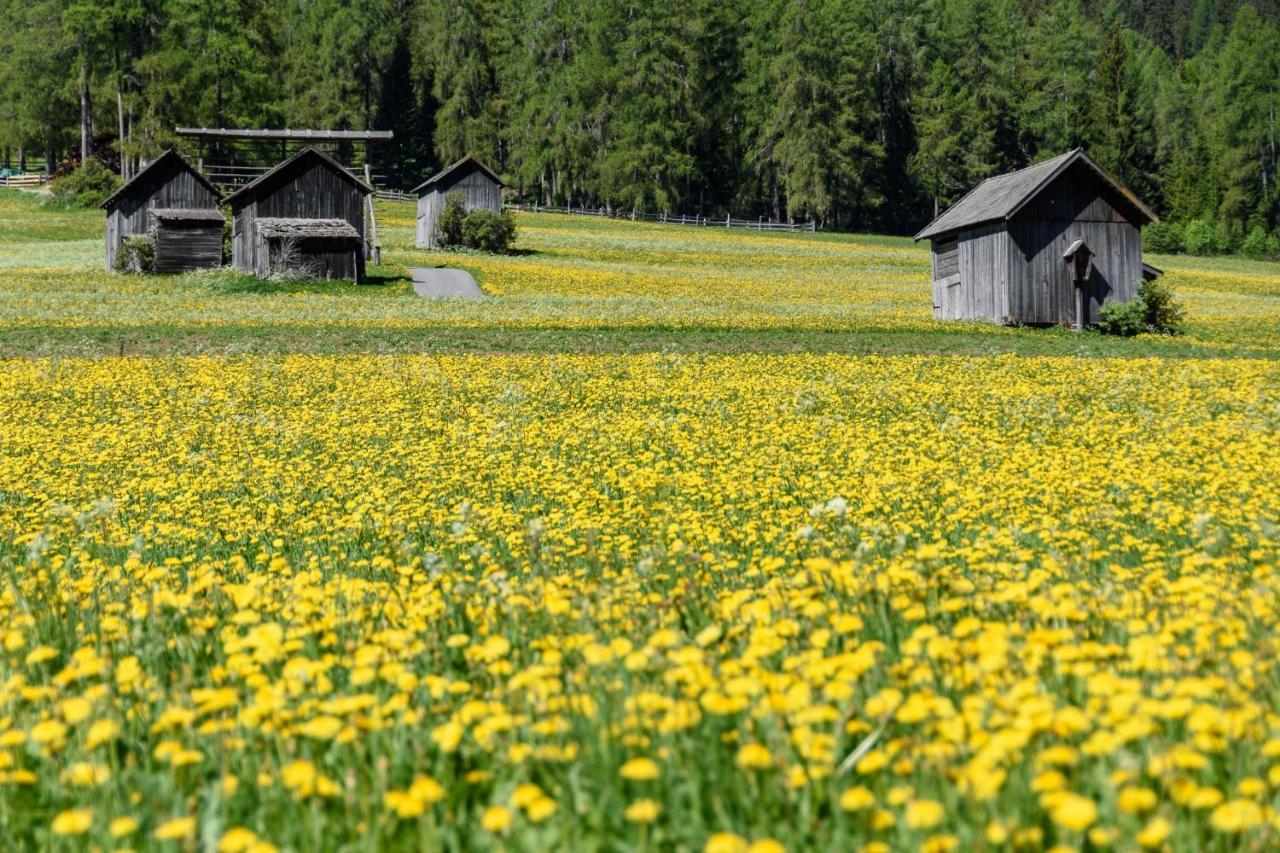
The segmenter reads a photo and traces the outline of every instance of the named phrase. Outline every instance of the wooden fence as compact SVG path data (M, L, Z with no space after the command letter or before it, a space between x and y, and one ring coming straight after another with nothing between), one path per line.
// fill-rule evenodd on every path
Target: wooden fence
M37 188L47 182L47 176L37 173L29 173L21 175L0 177L0 187L17 188Z
M527 212L590 216L694 226L734 227L770 231L801 232L816 232L816 222L777 222L760 218L756 220L738 219L727 216L723 219L694 215L673 215L665 213L652 214L611 211L601 208L579 208L521 204L506 204L507 208ZM374 196L380 200L403 201L416 201L416 196L409 193L378 189Z
M679 225L733 227L770 231L801 232L816 232L816 221L802 223L765 220L762 216L756 220L738 219L727 216L723 219L694 215L675 215L664 213L653 214L612 211L602 208L580 208L517 204L508 206L524 212L593 216L639 221L645 221Z

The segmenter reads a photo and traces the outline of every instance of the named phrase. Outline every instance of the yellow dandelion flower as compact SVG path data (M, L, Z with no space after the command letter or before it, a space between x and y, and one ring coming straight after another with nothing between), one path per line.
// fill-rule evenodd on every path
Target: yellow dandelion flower
M660 804L650 799L640 799L630 804L624 811L624 816L627 821L638 823L650 823L657 819L662 810Z
M90 809L64 810L53 819L50 830L57 836L69 836L83 834L89 829L93 822L93 811Z
M169 820L159 825L153 833L153 837L157 840L177 840L191 837L195 834L196 826L196 819L192 817L177 817Z
M1227 833L1239 833L1253 828L1261 824L1264 819L1264 814L1260 806L1252 800L1236 799L1222 804L1215 809L1210 818L1211 825L1220 832Z
M1074 831L1084 831L1097 820L1097 807L1093 800L1073 793L1068 793L1057 802L1051 812L1051 818L1055 824Z
M703 853L747 853L749 846L747 839L733 833L721 832L710 836L705 844Z
M490 806L483 814L481 818L481 824L484 830L494 834L504 833L510 826L512 822L512 813L506 808L499 806Z
M945 811L941 803L933 800L924 799L913 801L908 804L904 816L904 822L910 829L930 829L941 823L945 815Z
M632 759L623 764L619 771L619 775L623 778L632 781L651 781L657 779L660 774L659 766L651 759L644 757Z
M767 747L757 743L750 743L740 747L736 755L735 761L738 767L746 770L759 769L766 769L773 766L773 757Z

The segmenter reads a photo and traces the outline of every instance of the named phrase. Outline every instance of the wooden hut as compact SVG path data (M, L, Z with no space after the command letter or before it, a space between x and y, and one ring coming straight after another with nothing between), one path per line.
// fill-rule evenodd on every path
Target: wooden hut
M373 190L327 155L309 146L228 196L233 215L233 264L237 269L264 278L275 272L290 270L315 278L363 280L365 269L365 199Z
M1158 219L1134 193L1079 149L1023 169L985 180L914 237L932 241L933 316L938 319L955 320L988 319L1000 322L1044 325L1069 324L1080 328L1096 319L1101 304L1135 297L1142 279L1159 273L1142 262L1141 227Z
M421 248L437 248L437 224L450 195L458 194L467 213L482 208L497 213L501 211L503 182L497 174L474 158L468 155L425 181L413 191L418 195L416 245Z
M118 253L125 239L132 236L151 236L155 247L155 272L173 272L221 266L222 258L224 217L217 207L223 197L210 181L175 151L170 150L147 166L102 203L107 213L106 236L106 269L114 269Z

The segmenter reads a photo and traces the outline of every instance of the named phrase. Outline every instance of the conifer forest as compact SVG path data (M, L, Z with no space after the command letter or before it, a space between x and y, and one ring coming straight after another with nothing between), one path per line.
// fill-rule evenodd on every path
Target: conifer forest
M1275 234L1279 218L1277 105L1280 95L1280 4L1275 0L808 0L584 0L0 0L4 46L0 57L0 167L46 159L69 164L90 153L109 163L140 162L175 143L174 126L390 129L396 141L380 149L386 186L405 189L467 152L492 164L526 202L635 210L815 220L827 229L911 233L984 177L1082 145L1171 223L1198 223L1225 244L1237 244L1252 231Z

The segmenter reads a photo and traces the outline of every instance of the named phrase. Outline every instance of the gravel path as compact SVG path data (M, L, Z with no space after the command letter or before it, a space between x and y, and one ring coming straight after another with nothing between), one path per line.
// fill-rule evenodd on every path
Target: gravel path
M482 298L484 294L470 273L462 270L442 268L412 268L408 271L412 274L414 291L420 297L432 299L444 298L473 299Z

